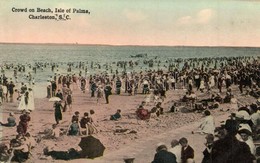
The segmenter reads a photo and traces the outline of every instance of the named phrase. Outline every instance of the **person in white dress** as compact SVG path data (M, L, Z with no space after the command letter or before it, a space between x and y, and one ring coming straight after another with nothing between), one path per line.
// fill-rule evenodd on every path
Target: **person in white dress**
M35 109L34 98L33 92L30 88L28 92L27 90L24 94L21 95L21 100L18 107L18 110L26 110L33 111Z
M205 88L205 83L203 79L200 81L200 87L199 87L201 92L203 92Z

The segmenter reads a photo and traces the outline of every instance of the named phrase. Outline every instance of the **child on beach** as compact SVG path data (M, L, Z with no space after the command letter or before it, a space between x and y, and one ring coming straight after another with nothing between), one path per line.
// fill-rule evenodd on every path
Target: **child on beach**
M116 113L113 115L111 115L110 120L117 120L121 118L121 110L119 108Z

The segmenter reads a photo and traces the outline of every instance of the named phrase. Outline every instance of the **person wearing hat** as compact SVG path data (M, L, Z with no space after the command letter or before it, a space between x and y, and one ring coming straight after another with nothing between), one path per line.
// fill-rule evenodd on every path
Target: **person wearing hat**
M166 145L165 145L161 143L159 144L158 144L156 149L156 153L154 157L154 161L153 159L152 163L176 163L176 156L172 153L168 151L167 152L167 148Z
M236 120L232 119L227 119L225 125L224 124L225 133L224 137L218 140L213 143L212 152L212 162L217 163L226 163L230 162L239 163L252 163L255 158L250 151L249 146L244 142L239 141L236 137L236 135L238 132L239 124Z
M14 114L15 113L11 112L10 111L9 116L7 119L7 123L3 124L5 123L0 122L1 126L12 127L16 126L16 117L15 119Z
M252 134L252 132L245 128L241 128L243 129L239 129L238 134L240 135L241 139L241 141L246 143L249 147L252 154L255 155L256 153L256 148L251 138L250 140L249 138Z

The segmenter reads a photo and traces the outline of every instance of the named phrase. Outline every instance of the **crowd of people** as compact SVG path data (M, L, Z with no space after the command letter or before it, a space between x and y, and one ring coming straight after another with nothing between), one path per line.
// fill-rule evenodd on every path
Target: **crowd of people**
M126 72L127 66L130 70L133 66L139 62L118 62L115 70L108 66L105 68L113 74L111 76L107 73L92 74L86 77L87 65L80 63L68 64L68 74L60 74L54 71L60 66L57 64L35 63L35 66L30 65L27 67L32 69L35 74L38 69L42 70L50 66L53 73L47 81L46 97L50 100L56 98L53 105L55 122L52 126L53 132L52 136L58 138L60 132L59 127L65 113L75 111L65 135L75 136L90 135L98 133L98 126L93 118L95 111L85 112L80 118L80 114L73 106L73 90L79 89L83 95L91 97L98 104L110 104L110 95L119 96L123 95L134 96L138 94L142 94L144 99L134 113L138 122L153 119L159 119L161 115L166 114L166 111L173 112L178 112L178 105L183 105L189 108L190 111L199 111L205 113L205 119L194 133L208 134L206 138L208 142L204 160L214 159L218 159L217 155L221 153L217 146L214 154L215 144L225 145L228 140L238 140L237 145L242 145L246 152L248 148L239 142L247 142L248 146L252 146L252 142L249 142L250 138L245 138L256 132L259 124L259 104L250 106L250 110L246 107L238 110L238 114L230 120L237 121L242 110L243 118L250 117L247 119L239 120L239 125L243 124L247 128L242 130L237 128L235 134L239 133L241 138L234 138L228 131L228 125L223 125L227 131L226 135L215 141L215 129L214 119L209 110L218 108L222 103L231 103L234 96L231 88L237 85L241 94L251 96L256 99L260 97L260 79L259 58L249 57L211 58L195 58L179 60L168 60L164 63L169 65L167 66L163 65L164 69L162 68L155 70L152 64L164 64L156 59L149 61L144 61L143 65L148 65L151 69L143 71L134 71ZM14 102L14 93L16 92L19 103L18 110L22 111L22 115L19 118L19 123L16 123L15 114L11 112L6 123L0 123L3 126L16 128L19 141L26 142L26 136L28 134L28 127L31 119L30 112L34 110L34 98L32 86L36 84L33 75L29 72L26 77L28 85L23 82L19 83L17 76L20 72L25 72L26 66L18 65L18 68L11 64L1 68L2 72L0 80L0 95L1 103L10 102ZM174 140L172 144L173 149L176 145L182 151L178 153L167 151L166 145L159 145L153 162L156 163L161 159L176 160L176 162L189 162L194 160L194 150L189 146L187 138L182 138L178 141ZM171 99L167 95L168 90L173 92L177 89L183 89L183 97L178 101L174 101L170 109L162 107L164 103L165 99ZM111 121L123 119L122 114L123 110L117 108L114 115L108 115ZM13 79L8 79L3 72L4 68L9 71L14 70ZM198 99L197 94L210 94L207 99ZM69 73L74 69L79 70L78 74L73 74ZM251 152L250 158L255 159L255 152ZM90 62L90 70L94 69L94 63ZM123 68L122 73L119 73L118 68ZM233 155L229 157L226 159L234 159ZM248 119L253 120L248 125ZM83 69L85 71L85 77L82 73ZM85 95L88 91L90 95ZM212 151L207 149L212 147Z

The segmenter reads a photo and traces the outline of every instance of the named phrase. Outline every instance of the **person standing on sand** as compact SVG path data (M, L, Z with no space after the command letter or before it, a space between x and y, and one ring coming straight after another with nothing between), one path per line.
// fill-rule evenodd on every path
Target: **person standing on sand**
M30 115L30 111L28 110L24 111L22 112L24 112L20 117L20 121L18 126L17 127L17 131L19 135L23 135L23 136L27 133L28 125L28 124L31 119Z
M99 84L96 91L97 93L97 104L101 103L100 102L101 97L103 96L102 92L103 88L102 88L101 84Z
M8 90L10 97L9 95L10 99L10 102L13 102L13 98L14 88L15 86L11 80L10 83L8 85Z
M62 120L62 110L63 108L60 101L56 101L54 104L55 112L55 118L56 124L59 124L59 121Z
M57 91L57 86L56 81L52 80L51 83L52 93L51 97L55 97L56 89Z
M109 104L109 97L112 93L111 90L112 92L112 88L110 83L108 82L105 87L104 90L106 102L106 104Z
M73 100L71 92L69 92L67 96L66 103L67 101L67 105L69 109L69 111L72 111L72 102Z
M121 91L122 82L121 81L119 77L117 77L116 84L116 94L119 95Z
M91 93L91 97L95 97L95 92L97 88L97 86L95 82L93 81L91 81L90 85Z

